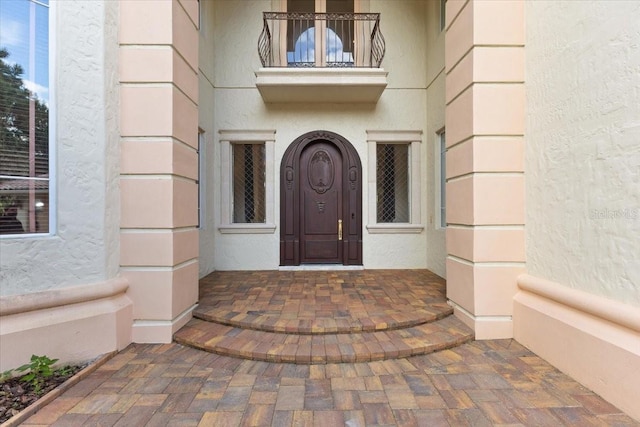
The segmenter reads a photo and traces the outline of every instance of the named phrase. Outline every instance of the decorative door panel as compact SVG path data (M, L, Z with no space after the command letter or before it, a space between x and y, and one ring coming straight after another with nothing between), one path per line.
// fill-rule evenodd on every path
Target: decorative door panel
M342 219L342 164L341 153L331 144L324 142L315 142L307 146L302 152L300 160L300 174L299 179L301 195L300 201L301 251L301 263L338 263L342 261L342 250L340 230Z

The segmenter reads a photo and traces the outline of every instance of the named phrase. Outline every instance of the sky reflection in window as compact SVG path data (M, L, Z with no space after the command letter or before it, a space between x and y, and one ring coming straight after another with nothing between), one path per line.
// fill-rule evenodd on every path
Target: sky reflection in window
M293 52L287 52L287 59L289 64L304 63L315 63L315 28L311 27L302 33L296 41ZM342 41L335 31L327 27L326 32L326 63L353 63L353 54L350 52L344 52Z

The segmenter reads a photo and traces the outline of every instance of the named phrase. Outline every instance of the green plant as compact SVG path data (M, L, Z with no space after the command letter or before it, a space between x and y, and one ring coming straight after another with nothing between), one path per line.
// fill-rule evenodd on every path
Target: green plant
M61 376L68 376L72 375L75 371L74 367L68 365L66 366L65 366L55 370L56 373Z
M13 369L10 369L0 373L0 383L2 383L11 378L12 378L12 375Z
M32 355L30 363L20 366L15 371L22 372L29 370L29 373L21 377L21 381L26 382L32 385L36 393L39 393L46 378L52 376L54 372L52 365L56 363L59 359L51 359L46 356L40 356Z

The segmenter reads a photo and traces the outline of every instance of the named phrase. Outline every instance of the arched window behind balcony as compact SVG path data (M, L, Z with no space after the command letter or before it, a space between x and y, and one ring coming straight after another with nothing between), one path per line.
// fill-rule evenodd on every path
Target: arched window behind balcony
M294 50L287 52L287 59L289 66L314 66L316 61L315 50L315 28L311 27L302 33L295 42ZM342 40L331 28L327 28L325 32L326 34L324 47L326 66L352 66L354 62L353 53L345 50Z
M296 17L288 21L287 28L287 60L288 66L308 67L319 66L353 66L354 62L353 50L354 46L354 20L344 18L341 14L354 13L354 0L287 0L287 12L294 12ZM314 13L327 13L327 18L323 20L314 19ZM316 34L316 28L319 30Z

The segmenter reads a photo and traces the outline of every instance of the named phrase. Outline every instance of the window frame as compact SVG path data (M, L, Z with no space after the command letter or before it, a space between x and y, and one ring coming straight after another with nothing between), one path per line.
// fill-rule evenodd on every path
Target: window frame
M446 156L447 149L446 144L446 132L445 128L442 128L436 132L435 157L436 157L435 180L438 184L436 187L435 202L436 229L446 229L447 225L446 218Z
M409 143L399 143L377 142L376 147L376 223L409 223L411 215L411 163L411 147ZM381 220L381 216L391 215L394 220ZM388 191L393 191L393 197L389 197ZM397 220L405 216L408 220ZM387 157L392 153L392 161ZM393 185L388 181L393 180ZM379 158L382 153L383 159ZM402 166L405 170L401 171Z
M47 65L48 73L48 142L48 178L45 180L48 181L48 232L27 232L11 234L0 234L0 240L12 239L41 238L45 238L57 235L57 186L54 184L57 182L56 165L57 152L55 143L56 139L56 117L57 113L56 104L56 92L55 88L56 74L56 24L55 18L57 6L56 1L52 0L46 5L36 0L27 0L28 2L48 9L47 23L48 27L47 37L48 49L48 61ZM37 181L43 181L43 178L31 177L27 177L27 181L34 178ZM8 178L22 178L20 177L14 177L8 176Z
M197 152L198 158L198 223L198 229L202 230L206 229L206 220L205 216L206 196L206 143L205 130L199 127L198 134L198 148Z
M265 234L274 233L276 228L274 207L275 193L275 130L219 130L221 186L221 202L220 223L217 229L224 234ZM265 223L233 223L233 144L263 144L265 148Z
M421 207L421 156L422 130L402 130L398 131L388 130L367 130L368 164L367 168L368 176L368 223L366 227L370 234L392 234L421 233L424 229ZM408 173L409 179L409 222L399 223L377 223L377 144L404 144L409 145Z
M262 224L266 223L266 148L264 143L255 143L235 142L231 144L232 156L231 172L232 176L232 224L245 224L249 223Z

